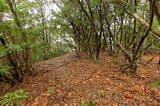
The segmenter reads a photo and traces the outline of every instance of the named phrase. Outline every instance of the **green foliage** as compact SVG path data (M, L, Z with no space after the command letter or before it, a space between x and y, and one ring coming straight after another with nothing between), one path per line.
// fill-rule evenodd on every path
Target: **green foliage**
M160 32L160 26L156 17L154 17L153 22L153 26L152 26L154 30L157 30L155 31Z
M0 47L0 57L6 56L7 54L7 49L3 47Z
M78 105L79 106L96 106L96 102L91 100L89 101L84 101L82 99Z
M91 4L92 6L96 6L100 5L100 1L98 0L91 0Z
M15 52L19 52L23 50L21 46L21 45L14 44L11 44L7 45L7 51L8 53Z
M0 0L0 12L3 12L7 11L7 6L4 0ZM1 17L1 13L0 15Z
M160 42L158 42L157 41L156 46L160 48Z
M100 90L98 90L97 93L101 95L104 95L105 93L106 92L102 89Z
M54 89L55 88L52 87L48 88L47 92L50 97L54 92Z
M87 104L87 106L95 106L96 104L96 102L94 101L89 101Z
M160 82L159 81L155 81L151 83L151 87L154 88L156 88L160 86Z
M22 45L14 44L9 44L7 45L5 46L7 47L2 47L1 45L0 50L0 57L7 56L8 53L17 52L17 53L22 51L23 50Z
M19 105L24 106L22 102L21 103L21 99L24 99L28 97L28 93L21 89L18 90L14 91L16 92L10 92L6 94L2 97L0 99L1 101L0 102L1 106L8 106Z
M7 66L0 66L0 75L5 76L5 75L9 75L10 73L10 71L11 67Z
M53 49L52 57L56 57L61 56L67 53L67 51L60 50L56 48Z
M2 76L1 81L12 80L16 80L14 81L7 81L10 82L17 82L18 77L16 76L23 76L22 71L27 70L28 66L33 63L38 61L55 57L66 54L70 51L71 51L69 45L68 47L68 42L67 42L63 40L65 36L64 32L67 31L67 33L71 31L66 28L66 26L64 26L58 29L57 26L58 24L63 25L63 21L60 20L62 19L58 19L59 23L55 22L56 20L52 19L51 16L53 17L57 14L47 14L52 10L47 10L47 13L45 9L46 5L50 5L51 2L49 0L43 1L39 0L33 1L32 2L28 0L15 0L17 1L9 0L0 0L0 33L1 39L2 37L4 41L0 40L0 54L1 60L0 65L9 66L13 67L12 68L12 73L9 73L9 69L3 68L0 70ZM69 7L71 6L75 6L70 3L69 3L67 7L66 6L67 11L73 7ZM57 39L61 41L63 41L63 43L57 41Z

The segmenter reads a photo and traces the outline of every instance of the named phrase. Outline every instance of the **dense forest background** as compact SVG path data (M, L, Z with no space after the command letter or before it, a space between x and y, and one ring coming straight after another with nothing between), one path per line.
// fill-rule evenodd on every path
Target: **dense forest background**
M25 73L30 71L31 64L32 64L38 61L44 60L58 56L68 53L72 51L76 51L78 56L79 51L87 52L91 59L97 62L99 61L99 54L101 50L108 51L110 56L118 56L119 53L121 53L125 56L128 63L123 65L121 68L122 71L136 72L137 64L141 61L141 56L149 51L160 51L160 1L158 0L0 0L0 81L9 83L14 84L18 82L21 82Z

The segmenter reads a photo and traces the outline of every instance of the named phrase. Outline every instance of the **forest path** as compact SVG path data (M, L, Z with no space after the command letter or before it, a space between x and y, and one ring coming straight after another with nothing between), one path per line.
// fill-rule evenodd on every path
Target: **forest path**
M78 57L77 57L75 52L74 52L67 54L63 56L61 56L51 59L39 62L34 64L31 69L33 75L43 74L47 72L52 71L54 68L54 70L58 68L62 67L70 63L70 62L78 60Z
M76 58L75 53L69 53L69 54L45 61L39 62L34 64L32 68L31 68L33 72L31 76L26 76L24 82L15 86L13 89L23 89L31 93L32 98L28 98L23 102L28 106L54 106L57 104L64 106L71 105L75 106L80 103L81 100L87 101L88 100L93 100L97 102L97 105L104 105L102 106L111 105L122 105L133 106L137 105L146 106L151 105L153 106L160 105L160 92L159 88L151 88L150 86L151 82L156 81L160 81L160 68L157 64L159 58L155 58L149 65L145 66L139 65L137 74L125 74L120 72L117 67L121 64L125 62L125 61L122 57L118 57L118 62L113 58L109 56L104 52L100 54L100 63L96 63L88 58L87 59L83 53L80 58ZM143 62L145 62L152 58L155 55L147 55L143 57Z

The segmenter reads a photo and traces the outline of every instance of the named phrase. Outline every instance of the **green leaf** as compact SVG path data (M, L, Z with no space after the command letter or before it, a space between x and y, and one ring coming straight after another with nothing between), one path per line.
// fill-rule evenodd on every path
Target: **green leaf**
M10 74L10 70L12 68L8 66L0 66L0 74L3 75L9 75Z
M156 88L160 86L160 82L156 81L154 82L152 82L151 85L152 88Z
M95 106L96 104L96 102L94 101L89 101L88 104L88 106Z
M97 91L99 95L100 94L102 95L105 94L105 91L102 89Z
M16 92L10 92L6 94L2 97L1 98L0 104L3 106L3 105L7 106L8 105L13 105L11 104L15 105L18 104L22 106L23 106L22 101L21 103L20 99L23 99L28 97L28 93L21 89L19 90L14 91Z

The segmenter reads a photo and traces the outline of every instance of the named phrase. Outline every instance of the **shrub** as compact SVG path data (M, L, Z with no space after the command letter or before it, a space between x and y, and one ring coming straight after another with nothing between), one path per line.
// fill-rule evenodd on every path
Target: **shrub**
M0 98L0 102L1 106L9 106L18 105L23 106L23 104L21 100L22 99L27 98L28 97L28 93L21 89L18 90L14 91L16 92L9 92L2 97Z

